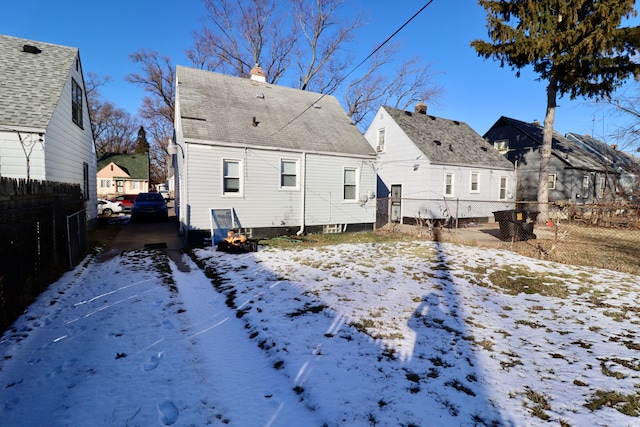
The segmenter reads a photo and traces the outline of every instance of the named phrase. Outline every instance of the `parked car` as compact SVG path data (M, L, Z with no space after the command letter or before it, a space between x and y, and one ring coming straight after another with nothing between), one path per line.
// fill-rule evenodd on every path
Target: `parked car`
M146 193L139 193L131 210L131 221L134 222L146 219L168 220L168 210L167 205L162 195L156 192L150 192Z
M169 201L170 199L170 195L169 191L164 189L160 189L159 191L158 189L158 193L162 195L165 201Z
M120 202L122 205L125 211L129 211L132 208L135 201L137 197L137 195L121 195L115 197L111 199L111 201L116 202Z
M123 211L123 206L121 202L113 202L108 200L102 199L97 199L98 215L100 216L109 217L115 213L119 213Z

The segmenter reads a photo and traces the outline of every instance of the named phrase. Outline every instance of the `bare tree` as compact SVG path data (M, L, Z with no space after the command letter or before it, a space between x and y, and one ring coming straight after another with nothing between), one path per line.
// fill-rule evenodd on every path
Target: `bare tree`
M421 64L418 58L409 58L396 67L391 75L384 74L382 70L393 62L393 58L400 49L400 44L387 45L375 53L372 57L364 74L349 83L345 95L348 114L354 123L358 125L369 122L371 117L380 105L387 105L404 110L410 105L420 101L427 102L435 100L442 92L442 88L433 83L435 74L431 69L430 65Z
M610 136L617 141L617 146L621 149L632 151L640 151L640 95L638 94L640 89L640 82L636 80L633 84L625 90L611 95L606 101L609 106L609 114L625 118L626 122L619 127L614 134Z
M130 55L130 60L141 65L142 69L142 73L132 73L124 77L127 81L143 88L147 95L143 98L143 102L140 113L144 119L154 119L161 117L173 123L174 118L175 68L171 63L169 56L160 56L158 52L142 49Z
M428 65L421 65L417 58L410 59L396 67L394 75L385 75L400 50L398 45L386 46L378 51L367 63L366 69L358 74L346 85L346 80L353 72L353 55L350 51L360 28L364 25L361 18L342 12L347 0L204 0L207 12L203 28L194 34L194 47L187 53L193 65L204 69L244 77L248 76L253 65L260 64L265 71L268 82L275 84L286 81L302 90L308 90L326 94L340 93L344 98L346 108L355 123L363 124L383 102L397 106L417 101L432 101L442 91L432 83L433 74Z
M117 108L112 102L104 100L101 95L99 88L109 83L112 79L108 76L99 76L94 73L87 73L87 78L85 82L86 93L91 121L92 132L94 137L97 152L120 153L131 153L135 152L137 131L140 125L127 111L121 108Z
M194 66L235 76L248 77L251 69L257 63L265 70L269 82L276 84L283 75L290 62L290 56L295 46L295 30L291 27L286 14L279 12L277 0L203 0L206 9L205 24L200 32L194 32L194 48L187 51L187 55Z
M139 113L144 123L150 143L150 179L153 184L161 183L167 180L169 157L167 146L173 135L175 92L175 68L171 63L170 57L161 56L156 52L143 49L129 56L132 61L141 65L142 73L133 73L126 76L126 80L143 88L146 94L143 98Z
M352 63L343 56L338 54L353 38L355 31L363 25L359 18L340 17L339 10L345 4L345 0L317 0L313 2L302 0L290 0L300 29L301 39L306 43L298 49L296 62L298 70L298 88L302 90L311 90L322 93L333 93L342 81Z

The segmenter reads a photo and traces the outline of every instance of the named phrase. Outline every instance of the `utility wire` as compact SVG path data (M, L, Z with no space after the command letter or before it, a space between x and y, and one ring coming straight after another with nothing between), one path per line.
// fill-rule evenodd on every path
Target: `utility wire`
M336 86L338 86L348 77L360 67L376 53L424 10L435 0L428 0L426 4L419 9L416 13L403 24L392 34L383 42L376 48L364 59L340 80ZM310 105L300 113L275 132L271 136L276 134L281 131L292 123L300 117L326 96L326 94L322 94L319 98Z

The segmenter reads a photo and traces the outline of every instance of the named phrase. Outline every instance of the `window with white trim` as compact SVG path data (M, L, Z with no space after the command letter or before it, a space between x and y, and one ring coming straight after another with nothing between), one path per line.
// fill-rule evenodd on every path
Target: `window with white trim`
M139 181L132 181L131 185L133 190L140 190L141 186Z
M100 188L103 189L111 189L112 185L112 180L110 179L100 179Z
M589 175L584 175L583 178L583 184L582 186L583 190L588 190L589 188Z
M223 195L236 195L238 196L242 194L241 170L242 168L241 161L237 160L233 160L223 159Z
M281 164L280 185L281 189L298 189L298 160L290 160L282 159Z
M348 201L355 201L357 193L357 187L356 182L357 170L354 168L345 168L343 176L343 200Z
M472 171L471 173L470 180L470 193L478 193L480 192L479 183L479 172Z
M376 151L379 152L384 152L385 148L385 136L386 132L385 128L382 128L377 130L377 142Z
M444 189L444 195L447 196L453 196L454 194L454 174L451 172L446 172L445 174Z
M506 176L501 176L499 179L499 199L502 200L506 200L507 198L507 188L508 180Z
M548 185L548 189L551 190L555 190L556 188L556 183L557 175L555 174L549 174Z
M507 152L509 148L509 140L507 139L504 139L500 140L496 140L493 144L494 148L498 151L503 154Z
M598 178L598 193L599 197L604 197L605 190L606 186L606 179L604 175L600 175Z

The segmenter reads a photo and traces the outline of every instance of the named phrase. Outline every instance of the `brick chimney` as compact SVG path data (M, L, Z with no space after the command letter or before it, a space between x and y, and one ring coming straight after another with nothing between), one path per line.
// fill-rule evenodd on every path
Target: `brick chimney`
M254 81L262 82L266 82L266 79L264 71L260 66L259 64L255 64L253 68L251 69L250 74L250 79Z
M420 102L415 105L415 113L419 114L423 114L426 115L427 111L427 106L424 102Z

